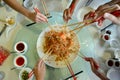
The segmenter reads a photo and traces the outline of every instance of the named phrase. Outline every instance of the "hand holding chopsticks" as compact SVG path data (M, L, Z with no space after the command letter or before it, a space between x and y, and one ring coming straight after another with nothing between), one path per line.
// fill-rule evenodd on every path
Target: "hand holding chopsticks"
M34 68L29 74L28 77L30 78L33 74L34 73L36 80L44 80L46 70L45 67L45 66L44 62L41 58Z
M48 22L47 17L42 14L41 13L38 8L34 8L34 12L35 11L37 15L36 16L36 22Z
M98 71L99 67L99 66L95 60L92 58L88 57L84 59L89 62L90 62L91 68L93 73L97 75L101 80L109 80L104 74Z
M44 56L39 60L39 62L36 64L35 68L30 72L28 76L29 78L33 75L33 72L35 75L37 79L37 77L42 77L43 79L40 79L40 80L44 80L44 77L43 77L45 73L45 65L43 60L50 56L49 55L51 55L52 51L50 47L47 51L45 52ZM42 69L44 69L42 70ZM42 72L42 71L44 71ZM44 74L43 74L44 73Z

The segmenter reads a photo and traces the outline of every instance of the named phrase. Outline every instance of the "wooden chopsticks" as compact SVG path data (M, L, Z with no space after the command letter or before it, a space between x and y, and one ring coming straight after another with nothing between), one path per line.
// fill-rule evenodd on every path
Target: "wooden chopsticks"
M68 69L71 74L71 76L72 76L74 80L77 80L77 78L76 78L71 66L68 60L67 61L64 59L65 64L66 64Z

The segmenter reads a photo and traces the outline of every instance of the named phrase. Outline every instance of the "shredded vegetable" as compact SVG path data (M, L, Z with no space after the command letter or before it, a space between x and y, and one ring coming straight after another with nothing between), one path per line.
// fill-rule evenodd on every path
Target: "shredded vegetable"
M50 47L52 51L51 55L56 55L57 56L55 61L60 61L64 60L60 57L64 57L62 58L67 59L69 56L69 54L76 54L79 50L80 45L79 44L76 34L73 32L69 32L69 29L63 26L64 27L60 27L60 29L54 29L54 28L49 31L45 33L45 37L43 38L45 38L44 45L43 50L44 48L44 53L46 53L49 49Z

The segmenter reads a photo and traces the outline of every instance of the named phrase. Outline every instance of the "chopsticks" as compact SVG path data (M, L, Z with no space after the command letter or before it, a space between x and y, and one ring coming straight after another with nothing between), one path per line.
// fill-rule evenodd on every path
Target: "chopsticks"
M28 27L33 25L37 23L35 22L25 25Z
M83 59L86 57L84 54L80 53L81 54L76 54Z
M34 73L33 69L28 75L28 78L30 78Z
M64 61L70 73L74 80L77 80L77 78L76 78L71 66L68 60L67 61L63 58Z
M66 63L68 68L70 72L72 77L73 77L74 80L78 80L77 79L75 76L71 66L69 62ZM67 63L68 63L68 64L67 65Z
M69 32L72 32L76 30L80 30L84 27L85 27L90 24L96 21L92 19L89 20L86 20L82 22L75 23L74 25L76 25L78 26ZM72 23L71 25L73 25ZM78 24L79 25L77 25L77 24ZM82 24L83 24L83 25L82 26ZM69 26L69 25L68 24L68 26ZM81 26L80 27L80 25L81 25Z
M45 15L48 14L48 9L47 8L44 0L41 0L42 4L45 14Z
M51 18L53 16L50 16L50 12L49 14L48 9L44 0L41 0L43 7L45 14L45 15L47 18Z
M83 73L83 71L80 71L74 74L74 76L76 76L80 74L81 73ZM63 80L67 80L73 77L72 75L68 77Z

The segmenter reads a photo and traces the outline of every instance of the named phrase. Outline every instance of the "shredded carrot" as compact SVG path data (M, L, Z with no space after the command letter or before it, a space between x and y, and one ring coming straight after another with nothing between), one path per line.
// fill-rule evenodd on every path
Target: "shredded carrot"
M43 47L44 53L50 48L52 49L52 51L51 55L56 55L57 56L55 61L62 61L61 54L63 55L64 59L67 59L69 56L69 54L74 54L78 53L80 45L79 47L79 45L77 37L75 33L73 32L70 33L68 30L68 28L64 28L62 26L59 30L53 29L52 29L49 31L45 33L45 38L44 36L45 39Z

